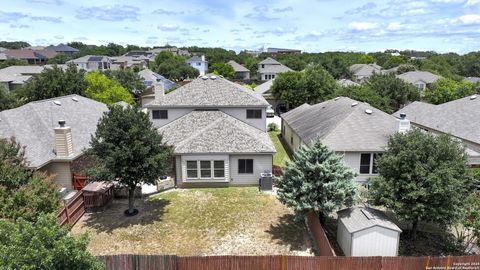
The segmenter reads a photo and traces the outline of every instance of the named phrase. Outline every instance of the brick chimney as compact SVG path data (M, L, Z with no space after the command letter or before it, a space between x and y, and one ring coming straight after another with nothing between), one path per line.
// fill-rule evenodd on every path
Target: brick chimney
M54 128L55 138L55 150L57 157L70 157L73 155L73 151L72 136L71 128L67 126L65 120L61 120L58 122L59 126Z

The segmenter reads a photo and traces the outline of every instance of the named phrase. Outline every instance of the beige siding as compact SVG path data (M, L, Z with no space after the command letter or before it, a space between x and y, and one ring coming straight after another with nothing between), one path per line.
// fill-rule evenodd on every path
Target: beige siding
M267 155L230 155L230 161L231 185L257 185L261 173L265 171L272 171L272 160L273 156L269 154ZM253 174L238 174L238 159L253 159L253 165L254 167Z
M369 179L373 177L378 176L378 174L360 174L360 158L362 153L360 152L339 152L336 154L343 155L344 163L351 168L357 175L355 178L355 181L360 183L364 183L368 181Z
M260 108L256 107L258 108L221 108L220 110L233 117L248 124L257 128L263 131L266 131L266 108ZM246 114L247 109L261 109L262 111L262 118L258 119L247 119Z
M156 128L159 128L193 111L193 109L189 108L156 108L153 110L168 110L168 119L153 119L152 116L152 109L150 108L148 109L149 117Z
M50 175L55 175L54 178L54 182L60 187L64 187L68 189L73 189L72 180L72 175L70 167L70 162L52 162L43 167L39 169L39 171L43 171L48 173Z
M300 138L290 127L286 122L282 120L282 126L284 131L283 136L284 140L292 151L294 151L298 149L302 143L302 142Z

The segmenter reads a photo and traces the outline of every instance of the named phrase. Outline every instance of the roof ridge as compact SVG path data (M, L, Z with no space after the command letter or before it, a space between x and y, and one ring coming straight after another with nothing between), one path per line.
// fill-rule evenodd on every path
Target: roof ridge
M177 148L189 142L193 139L194 139L201 134L205 132L203 131L222 120L222 117L220 117L216 119L209 124L198 130L192 133L191 134L188 138L182 141L176 145L174 146ZM193 111L189 113L185 115L183 116L185 116L195 112L202 112L202 111ZM171 123L175 121L180 119L181 117L171 122ZM216 112L220 112L224 114L226 114L220 111L216 111Z

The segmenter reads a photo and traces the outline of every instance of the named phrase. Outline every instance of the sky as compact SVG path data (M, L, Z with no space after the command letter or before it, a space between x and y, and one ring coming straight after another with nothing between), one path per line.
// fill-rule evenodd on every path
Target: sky
M480 50L480 0L385 0L381 1L337 0L265 0L261 1L243 0L115 0L0 0L0 39L9 41L22 40L35 45L47 45L76 41L99 45L114 42L124 45L133 44L153 47L167 44L183 46L221 47L238 51L246 49L258 49L264 47L274 47L298 49L309 52L340 51L382 51L388 49L408 49L463 53Z

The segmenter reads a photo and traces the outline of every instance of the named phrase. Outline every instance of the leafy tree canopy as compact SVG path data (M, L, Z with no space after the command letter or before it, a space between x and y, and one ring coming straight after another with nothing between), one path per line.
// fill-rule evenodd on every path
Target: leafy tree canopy
M221 75L224 77L228 79L232 79L234 77L235 73L235 72L232 66L227 63L216 63L214 64L209 66L209 70L212 72L219 74L217 75Z
M419 90L412 85L398 78L393 75L373 75L366 83L367 87L369 87L378 94L383 97L389 98L392 111L396 111L403 105L410 101L414 101L420 99Z
M176 56L168 51L161 51L156 57L154 62L151 66L151 69L161 75L171 80L176 81L181 81L190 78L195 78L199 76L199 71L186 63L184 57Z
M16 103L16 99L13 96L4 86L0 85L0 111L10 109L15 107L17 102Z
M104 72L107 77L116 81L124 88L134 95L138 97L146 88L143 80L138 73L130 69L121 69L117 70L108 70Z
M451 79L442 78L433 83L431 88L426 88L424 95L424 99L430 103L435 104L440 104L454 100L477 93L480 93L480 84L474 84L470 82L463 80L459 81L455 81Z
M104 103L108 105L118 102L123 101L129 104L133 104L134 102L132 95L124 88L123 88L121 84L114 80L110 79L99 71L90 72L85 75L85 79L87 87L85 91L86 96L93 99Z

